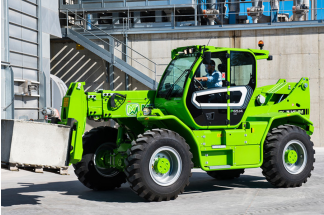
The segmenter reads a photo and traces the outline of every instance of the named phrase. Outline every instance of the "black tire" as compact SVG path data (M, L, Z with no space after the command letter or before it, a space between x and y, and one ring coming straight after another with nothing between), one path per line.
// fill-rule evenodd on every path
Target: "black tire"
M313 148L313 143L310 139L310 137L304 130L299 127L292 125L282 125L274 128L269 132L265 141L264 148L264 161L262 167L262 173L271 184L277 187L300 187L302 183L306 183L308 178L311 176L311 172L314 168L313 164L315 161L314 155L315 151ZM306 150L307 159L303 159L308 162L304 165L304 168L300 168L300 173L297 172L293 174L287 170L283 162L283 155L285 147L290 141L294 141L296 140L303 144ZM304 156L298 156L297 162L303 161L303 160L298 157L302 157Z
M80 182L90 189L97 190L112 190L115 188L119 188L122 184L126 182L126 175L122 172L117 173L115 168L111 170L116 172L112 177L106 177L99 173L95 167L94 158L95 153L99 146L104 143L113 150L116 147L117 129L109 127L105 127L101 127L95 128L84 134L83 139L83 155L81 161L74 165L75 171L74 171L78 178Z
M128 157L125 162L128 163L128 167L126 168L125 173L127 175L127 179L131 186L131 189L141 197L142 197L149 201L169 201L177 198L179 194L183 193L185 187L189 185L189 179L192 175L191 168L193 168L192 157L192 153L189 151L190 147L185 141L185 139L178 134L172 131L164 129L155 129L146 132L142 135L139 135L136 141L128 152ZM167 186L162 186L155 182L150 174L149 168L151 156L162 147L172 147L180 155L182 162L182 170L178 179L174 183Z
M211 171L207 171L207 174L212 177L218 180L229 180L237 178L241 177L239 176L244 173L244 169L236 169L234 170L225 170Z

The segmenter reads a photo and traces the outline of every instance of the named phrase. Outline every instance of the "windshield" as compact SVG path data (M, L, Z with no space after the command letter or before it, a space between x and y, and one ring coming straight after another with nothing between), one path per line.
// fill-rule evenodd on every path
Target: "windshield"
M179 57L173 60L169 65L160 83L157 96L159 98L165 98L165 97L169 90L176 81L177 81L177 82L170 93L170 97L182 97L185 82L190 71L189 70L188 74L182 76L178 81L177 80L185 71L186 70L190 69L192 65L195 61L196 57L192 56L194 57Z

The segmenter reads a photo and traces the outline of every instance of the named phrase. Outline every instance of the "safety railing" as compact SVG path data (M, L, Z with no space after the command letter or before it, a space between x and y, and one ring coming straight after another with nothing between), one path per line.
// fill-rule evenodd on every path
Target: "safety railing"
M224 2L206 3L206 0L201 0L194 4L180 4L168 5L167 13L163 12L163 8L157 8L146 11L144 6L142 13L132 7L125 7L117 11L112 8L103 13L120 14L116 17L112 17L115 15L100 15L91 18L91 22L102 30L107 31L119 31L125 34L129 31L135 29L144 29L163 28L180 29L184 27L204 26L213 25L217 28L225 27L232 24L259 24L260 27L280 23L285 23L289 22L289 25L300 25L302 21L316 21L317 24L324 24L324 2L315 0L311 2L317 2L317 5L302 4L294 6L291 1L276 1L272 0L262 1L255 0L249 1L239 1L229 0ZM182 8L191 8L190 12L181 11ZM90 9L85 13L91 13L95 14L97 12ZM110 1L104 0L102 5ZM93 1L86 1L87 5ZM124 1L126 6L127 1ZM285 3L290 2L290 5ZM157 13L154 11L160 11Z
M66 10L66 24L67 28L70 28L80 34L89 36L93 41L93 39L98 40L109 47L108 51L115 50L118 54L114 51L113 57L117 57L124 60L127 63L138 70L142 72L146 75L154 80L154 89L156 89L156 79L157 73L156 75L157 64L153 61L129 46L122 41L118 39L112 35L108 33L84 18L70 10ZM115 42L111 43L106 41L105 38L113 40ZM125 34L127 29L125 26ZM148 71L146 72L142 70Z

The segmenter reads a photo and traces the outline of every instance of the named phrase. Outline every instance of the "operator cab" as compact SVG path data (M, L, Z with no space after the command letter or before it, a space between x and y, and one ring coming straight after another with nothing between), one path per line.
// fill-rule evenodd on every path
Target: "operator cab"
M163 98L167 100L173 99L178 101L185 95L185 103L195 124L199 126L223 126L236 125L240 122L242 118L256 86L256 58L250 50L244 49L234 49L224 48L206 47L207 51L202 51L202 47L196 46L196 51L189 47L190 52L186 51L187 47L178 48L175 55L170 63L161 79L156 98ZM221 86L217 84L218 87L208 87L194 78L207 76L205 56L202 61L201 53L209 52L209 58L215 62L215 69L221 76ZM169 108L166 103L159 103L171 114L177 115L181 118L182 114L177 114L180 110L180 105L177 111L177 107ZM187 94L183 91L188 88Z
M186 100L187 106L197 124L203 126L205 125L210 126L235 125L240 122L247 106L250 100L256 85L256 76L255 59L252 53L248 51L236 51L231 50L214 52L211 53L211 58L215 63L215 69L221 74L222 80L222 86L220 87L207 88L197 81L196 79L192 79L191 82ZM194 77L201 77L206 76L206 64L202 61L196 71ZM228 112L230 112L230 117L228 117Z

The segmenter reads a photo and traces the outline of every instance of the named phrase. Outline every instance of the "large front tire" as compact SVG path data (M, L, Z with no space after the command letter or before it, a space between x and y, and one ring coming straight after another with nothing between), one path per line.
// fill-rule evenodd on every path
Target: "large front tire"
M270 183L277 187L298 187L307 182L307 178L311 177L311 172L314 168L313 163L315 162L313 144L309 137L304 130L299 127L291 125L282 125L273 129L268 134L264 146L264 161L262 166L261 166L263 174Z
M83 153L82 160L75 165L74 164L75 172L80 182L90 189L97 190L111 190L115 188L119 188L122 184L126 182L126 177L124 173L117 170L113 168L104 168L98 164L98 159L95 158L100 152L105 151L111 151L117 147L116 143L117 135L117 129L109 127L100 127L92 129L83 136Z
M133 191L142 197L149 201L168 201L172 199L176 199L178 195L184 192L184 188L189 185L189 179L192 175L191 170L193 167L193 163L191 162L192 156L190 149L184 138L172 131L164 129L155 129L146 132L142 135L140 135L128 153L128 157L125 162L128 163L125 173Z

